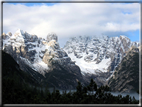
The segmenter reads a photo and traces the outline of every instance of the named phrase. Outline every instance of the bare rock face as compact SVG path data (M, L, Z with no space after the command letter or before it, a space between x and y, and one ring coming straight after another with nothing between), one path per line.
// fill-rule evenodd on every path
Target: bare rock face
M136 92L139 88L139 49L134 46L132 46L126 54L126 55L122 60L121 62L116 69L112 76L108 81L108 85L109 85L112 91L123 92Z
M93 54L91 54L86 56L85 55L84 59L86 62L94 60L93 59Z
M49 46L54 50L56 50L60 48L58 43L54 40L51 40L50 43L49 41L47 45Z
M51 53L48 51L46 51L44 55L42 60L44 60L42 61L49 65L51 60L52 60L53 56L53 53Z
M4 33L3 32L2 37L4 40L9 39L9 36Z
M47 49L44 55L42 61L43 59L43 62L47 64L48 66L49 64L50 69L60 69L61 65L64 69L68 70L68 72L79 72L77 73L81 76L80 70L79 67L76 66L74 62L72 62L70 58L64 50L60 49L59 45L55 40L51 40L47 45L51 47Z
M120 41L121 39L122 45L123 45L125 50L128 50L129 49L128 45L129 47L131 43L130 40L128 40L122 36L120 36Z
M57 43L58 39L58 38L56 34L55 33L51 33L47 35L47 42L52 41L50 40L55 40Z
M47 41L42 41L42 44L47 45L48 44ZM40 44L40 41L39 42Z
M12 36L12 33L10 32L7 33L9 34L7 35Z
M32 37L30 39L31 42L34 42L38 40L38 37L36 35L32 35Z
M44 60L42 61L49 65L51 65L51 60L52 62L53 58L63 58L64 56L62 55L65 55L61 53L63 53L60 49L59 45L55 40L52 40L46 44L50 47L47 49L46 50L46 51L44 55L42 60Z

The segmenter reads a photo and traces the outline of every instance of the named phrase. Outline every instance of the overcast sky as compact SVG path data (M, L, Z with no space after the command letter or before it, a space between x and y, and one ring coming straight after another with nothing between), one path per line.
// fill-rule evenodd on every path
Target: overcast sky
M42 3L31 3L33 4L27 3L4 3L3 6L3 31L6 33L10 31L10 32L15 33L18 28L19 28L31 34L35 34L40 37L46 38L47 34L53 32L57 34L61 47L64 47L63 46L70 37L74 37L82 35L90 36L99 35L117 36L122 35L128 36L132 41L139 41L140 21L140 4L138 3L51 3L53 4L47 3L48 4Z

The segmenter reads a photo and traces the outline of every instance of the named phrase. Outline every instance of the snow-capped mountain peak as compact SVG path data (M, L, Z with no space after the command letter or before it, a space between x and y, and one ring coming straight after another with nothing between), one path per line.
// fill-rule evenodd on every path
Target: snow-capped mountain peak
M107 72L114 71L119 62L120 64L121 60L125 55L125 54L129 49L129 48L135 44L136 48L137 46L138 48L139 44L132 42L131 42L129 38L123 35L120 35L120 37L109 37L105 35L101 35L103 36L94 36L90 38L91 37L81 37L83 36L72 38L68 41L64 47L64 49L68 54L71 59L76 62L76 63L80 68L83 74L86 73L94 74L99 71L102 72Z
M8 53L11 54L18 63L25 63L29 66L34 70L42 74L43 75L48 72L54 67L53 63L55 63L55 62L62 66L64 66L66 65L68 69L72 66L72 68L76 66L71 60L68 56L64 50L60 49L59 43L58 42L58 38L56 34L55 33L51 33L47 35L47 39L39 38L35 35L32 35L20 29L19 29L12 35L11 33L3 34L4 35L3 44L3 50ZM56 65L55 67L57 67Z
M23 36L24 32L23 30L19 29L15 32L15 36Z

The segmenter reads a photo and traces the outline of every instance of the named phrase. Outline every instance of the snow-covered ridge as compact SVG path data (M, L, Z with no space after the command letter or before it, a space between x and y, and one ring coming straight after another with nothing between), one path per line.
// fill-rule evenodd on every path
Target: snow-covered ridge
M48 72L49 69L48 64L46 64L43 60L44 55L47 50L51 53L56 53L53 46L54 44L57 40L57 36L54 34L53 33L48 35L47 40L43 39L44 38L39 38L35 35L32 35L20 29L18 29L14 34L10 33L10 32L6 34L4 32L2 36L3 40L3 45L2 49L4 50L6 49L10 49L7 47L12 46L13 54L17 54L17 58L18 57L22 60L34 70L44 75L45 75L45 72Z
M125 54L129 49L130 47L134 45L137 47L139 46L139 43L133 42L131 42L129 38L125 36L121 35L119 36L121 37L109 37L104 35L102 36L87 37L79 36L81 37L76 37L69 39L63 49L68 53L68 55L71 59L72 60L76 62L76 63L80 68L82 72L82 74L86 73L93 74L97 74L95 73L99 71L102 72L107 72L114 71L114 70L121 61Z
M52 71L53 68L57 69L61 69L60 66L65 67L63 68L68 70L66 71L72 72L72 69L76 69L79 75L80 69L78 69L74 62L71 61L67 54L64 50L60 48L57 35L53 33L48 34L46 39L40 38L39 39L36 35L32 35L19 29L15 32L15 34L9 33L11 32L2 35L3 41L3 50L13 56L16 61L21 63L25 62L23 63L29 66L29 67L38 72L44 76L45 76L46 73ZM23 69L25 68L20 67ZM58 68L56 67L58 66Z

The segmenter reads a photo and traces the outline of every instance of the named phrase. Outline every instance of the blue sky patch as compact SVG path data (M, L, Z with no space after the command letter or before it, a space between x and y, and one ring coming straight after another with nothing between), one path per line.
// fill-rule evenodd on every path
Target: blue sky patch
M127 32L128 36L129 37L131 41L137 41L138 42L140 38L139 35L140 37L140 31L138 30L134 30L136 31L131 31Z
M126 11L122 11L123 14L132 14L132 12Z
M39 6L45 4L43 5L52 6L56 4L57 3L7 3L9 4L18 5L19 4L27 6L31 7L29 6Z

